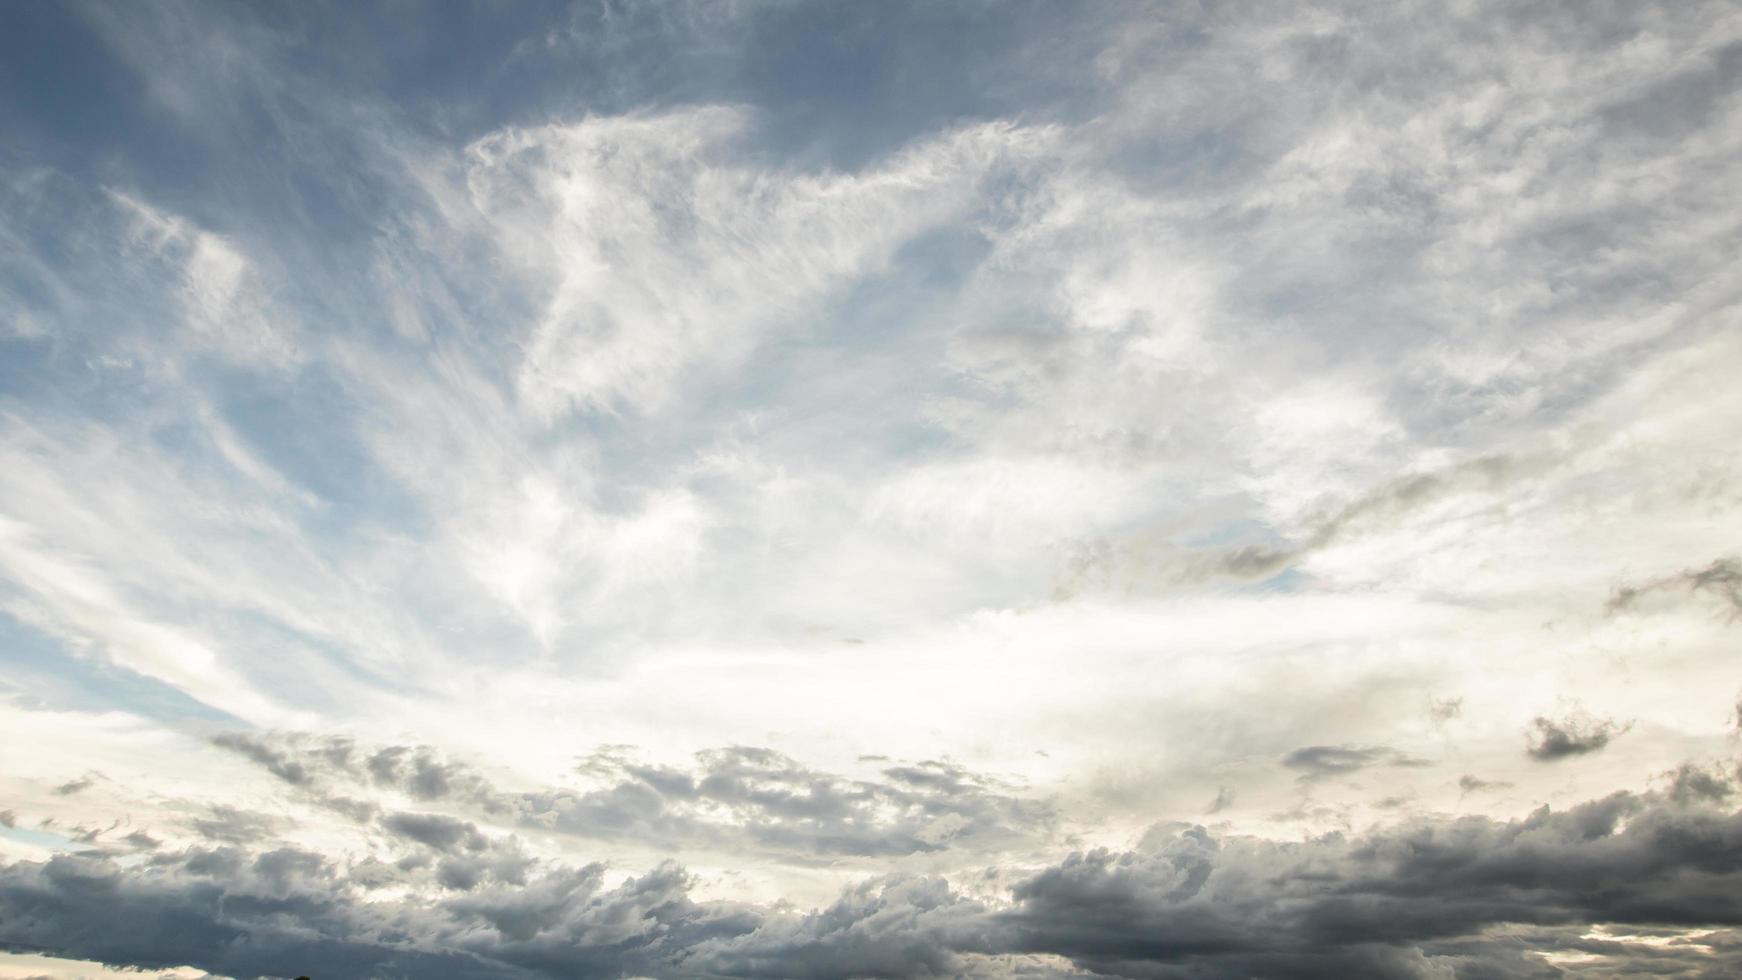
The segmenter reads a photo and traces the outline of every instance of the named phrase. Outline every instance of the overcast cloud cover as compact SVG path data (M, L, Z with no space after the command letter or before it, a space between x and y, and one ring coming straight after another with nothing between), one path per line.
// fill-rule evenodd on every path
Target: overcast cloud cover
M1733 2L958 3L6 3L0 22L0 976L623 977L1717 977L1742 975L1742 438L1742 8Z

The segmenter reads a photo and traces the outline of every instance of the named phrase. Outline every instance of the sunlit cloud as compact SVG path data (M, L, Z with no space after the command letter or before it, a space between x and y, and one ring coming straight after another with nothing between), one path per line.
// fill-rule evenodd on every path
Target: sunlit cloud
M0 15L0 160L0 976L82 976L135 968L176 976L1539 976L1546 970L1715 975L1741 961L1736 875L1742 331L1737 330L1742 18L1730 3L1562 5L835 5L789 2L454 8L445 15L204 4L19 6Z

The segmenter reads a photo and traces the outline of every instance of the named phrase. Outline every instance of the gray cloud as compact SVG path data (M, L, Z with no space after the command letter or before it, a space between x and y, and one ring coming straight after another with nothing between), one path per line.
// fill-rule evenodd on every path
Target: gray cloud
M300 763L279 749L254 736L244 733L221 733L210 738L213 745L238 753L258 764L277 777L293 785L305 785L309 780L308 770Z
M803 767L784 755L760 748L734 747L700 752L693 770L642 764L610 751L587 758L581 769L606 785L584 793L561 791L525 794L507 802L529 821L579 836L626 834L669 846L687 844L734 844L791 855L896 855L978 846L1010 845L1048 833L1055 818L1050 804L1020 797L992 779L947 762L931 761L883 767L880 779L852 779Z
M1038 793L947 761L946 752L1056 777L1083 825L1138 804L1078 791L1102 768L1188 807L1229 759L1297 751L1239 784L1253 811L1293 778L1318 813L1347 816L1357 805L1319 780L1392 781L1426 724L1419 691L1472 694L1458 753L1493 759L1494 676L1548 676L1579 637L1534 644L1517 629L1592 589L1590 541L1657 575L1731 508L1736 220L1738 20L1725 0L1628 4L1176 5L1033 14L1047 4L839 6L799 3L581 8L557 54L541 7L429 26L330 29L324 13L199 4L78 6L62 49L3 74L18 149L0 193L5 408L0 583L14 656L55 720L21 719L11 732L78 730L31 767L58 779L125 757L129 808L184 791L236 805L182 812L201 847L145 846L73 794L42 801L84 843L139 848L0 869L0 932L149 967L198 961L236 976L854 976L1062 974L1075 967L1134 976L1542 976L1568 969L1536 954L1582 952L1610 973L1735 973L1735 937L1720 931L1702 954L1673 933L1693 912L1732 922L1736 830L1722 773L1678 769L1658 797L1502 822L1425 820L1365 835L1272 843L1173 828L1132 850L1037 856L1064 818ZM902 754L830 773L754 746L642 763L625 751L589 756L579 784L528 789L431 749L245 733L213 742L262 774L237 788L170 754L226 711L256 727L300 723L473 744L504 762L554 728L689 749L768 730L851 752L903 727ZM864 869L992 865L984 880L870 877L820 911L712 902L677 864L633 877L529 859L513 836L537 834L540 849L699 852L755 893ZM1088 584L1231 586L1309 563L1258 598L1032 611L1065 543L1081 541ZM1694 732L1661 726L1671 663L1716 670L1716 649L1670 653L1635 689L1585 692L1655 722L1633 747L1658 771ZM1737 610L1733 559L1641 587ZM1548 720L1531 747L1565 759L1616 733ZM259 783L355 823L253 812ZM705 21L703 57L665 58L662 24ZM1553 773L1561 794L1615 777L1594 764ZM1652 946L1594 939L1595 922L1668 937ZM108 198L92 178L139 196L125 221ZM268 843L293 829L326 855Z
M107 826L76 826L69 831L68 835L72 840L85 844L95 844L102 836L115 830L120 826L120 821L116 820Z
M1597 752L1604 748L1616 737L1626 732L1631 726L1604 719L1594 719L1582 713L1574 713L1558 719L1541 716L1534 719L1526 734L1527 743L1526 752L1534 760L1547 762Z
M1335 835L1300 846L1215 838L1190 830L1168 847L1147 856L1097 852L1075 858L1018 886L1019 909L1004 916L1024 924L1024 947L1068 955L1081 966L1118 975L1168 976L1335 975L1423 976L1443 941L1506 923L1546 925L1596 921L1733 926L1742 910L1735 896L1717 897L1742 870L1738 816L1710 811L1686 811L1621 794L1558 814L1544 809L1521 821L1502 823L1476 818L1448 823L1422 822L1348 841ZM1528 961L1516 961L1502 975L1522 975Z
M1463 698L1449 698L1431 700L1429 708L1430 719L1440 723L1461 717L1463 709Z
M1226 787L1226 785L1218 788L1217 794L1204 812L1207 815L1212 815L1220 812L1233 804L1235 799L1235 794Z
M1461 793L1466 795L1473 792L1488 790L1509 788L1513 785L1509 782L1484 780L1466 773L1459 778L1458 783Z
M363 898L385 880L378 861L344 865L294 847L254 852L235 846L158 853L134 867L99 856L67 856L0 867L0 916L13 940L72 956L146 968L185 963L218 973L512 977L617 975L781 977L912 977L967 972L991 957L1058 956L1082 969L1120 977L1369 976L1535 976L1547 951L1583 949L1624 973L1662 952L1592 936L1591 925L1666 936L1667 963L1693 951L1676 947L1683 930L1705 928L1706 970L1729 972L1742 964L1742 815L1670 796L1618 794L1561 811L1543 808L1521 820L1420 820L1353 838L1333 834L1295 844L1213 835L1198 827L1156 837L1136 852L1092 850L1018 879L1001 902L972 898L938 878L887 875L848 888L830 906L808 913L693 899L691 876L670 863L606 889L602 867L528 862L517 884L487 878L432 898Z
M398 789L422 801L439 800L459 791L478 789L479 779L461 764L443 761L428 747L387 746L366 754L358 751L350 739L339 737L316 738L299 735L259 735L242 732L225 732L211 737L212 744L243 756L293 786L312 788L324 775L341 774L354 778L361 777L374 786ZM363 814L358 801L320 796L322 800L349 814Z
M375 803L332 794L328 787L402 792L420 800L438 801L532 829L581 837L640 841L660 848L742 846L804 860L836 855L895 855L1005 845L1044 838L1055 827L1056 815L1050 802L1022 797L1014 788L950 762L932 760L881 767L877 779L857 779L811 769L768 749L740 746L700 752L690 769L636 762L625 747L607 747L583 759L578 770L598 785L590 790L550 789L518 793L504 792L466 764L443 758L428 748L396 746L363 753L346 741L339 752L327 741L294 734L231 735L221 743L310 794L310 800L366 820Z
M1700 766L1690 763L1684 763L1665 775L1669 781L1668 795L1677 802L1690 803L1705 801L1722 804L1735 794L1737 788L1730 774L1715 766Z
M83 792L95 783L91 776L87 775L59 785L54 788L53 793L58 796L70 796Z
M1554 459L1547 456L1520 456L1496 454L1482 456L1434 471L1406 475L1381 486L1317 518L1311 525L1304 544L1297 550L1302 553L1329 546L1360 528L1390 526L1402 517L1459 493L1491 493L1543 472L1553 465Z
M227 805L211 805L204 815L188 820L188 826L201 837L207 840L231 844L247 844L267 839L273 836L282 825L282 821L268 814L245 810Z
M1429 762L1383 746L1364 747L1343 745L1339 746L1318 745L1296 749L1282 758L1284 767L1301 771L1301 780L1316 780L1349 774L1372 767L1426 767Z
M162 842L152 836L144 830L138 830L130 833L123 838L123 842L133 848L140 850L154 850L160 847Z
M1735 558L1721 557L1703 567L1686 570L1638 584L1620 586L1605 604L1605 610L1612 614L1637 608L1647 598L1668 592L1685 592L1689 594L1706 594L1719 599L1729 608L1732 616L1742 616L1742 563Z
M368 772L377 785L398 787L419 800L440 800L458 791L477 788L482 782L461 764L440 760L429 748L394 746L381 749L368 756L365 764Z
M439 814L409 813L388 814L381 822L383 828L394 834L442 852L451 853L462 849L475 852L484 850L489 844L475 824Z
M1221 577L1249 580L1267 579L1316 552L1359 535L1392 529L1407 517L1435 503L1463 494L1492 494L1551 469L1558 460L1545 454L1515 455L1498 454L1482 456L1433 471L1409 474L1375 487L1364 494L1310 516L1292 542L1273 544L1250 544L1185 553L1171 544L1142 537L1118 543L1098 542L1078 549L1068 584L1059 590L1059 597L1070 597L1086 583L1101 580L1152 579L1160 583L1179 584ZM1454 712L1458 703L1446 702Z

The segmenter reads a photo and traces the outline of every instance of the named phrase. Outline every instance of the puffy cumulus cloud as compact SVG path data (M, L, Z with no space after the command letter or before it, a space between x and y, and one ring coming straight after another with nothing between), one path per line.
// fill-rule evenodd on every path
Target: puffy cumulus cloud
M190 848L124 864L106 857L65 855L0 867L0 909L12 940L66 955L140 967L183 964L232 975L285 974L468 976L657 975L661 976L912 977L1001 969L1013 975L1058 963L1100 975L1130 977L1345 976L1420 977L1537 976L1553 963L1587 962L1624 973L1655 961L1715 976L1742 965L1742 814L1663 796L1620 793L1560 811L1543 808L1520 820L1429 818L1357 836L1331 835L1293 843L1212 834L1199 827L1149 837L1140 851L1082 851L981 898L936 877L878 876L846 888L834 902L810 912L693 898L697 879L671 863L608 887L604 867L527 862L520 877L414 897L396 897L376 868L296 849Z

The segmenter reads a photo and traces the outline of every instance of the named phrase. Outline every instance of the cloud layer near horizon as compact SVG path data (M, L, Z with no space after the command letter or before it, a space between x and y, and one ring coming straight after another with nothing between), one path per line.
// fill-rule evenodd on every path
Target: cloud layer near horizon
M125 967L233 976L1386 976L1725 975L1738 969L1737 670L1742 334L1742 17L1731 3L1179 5L675 3L453 7L442 15L188 3L25 5L0 21L0 666L0 950L0 977Z

